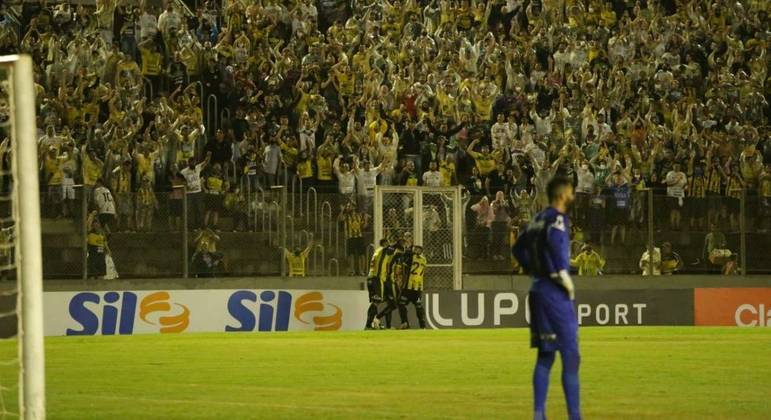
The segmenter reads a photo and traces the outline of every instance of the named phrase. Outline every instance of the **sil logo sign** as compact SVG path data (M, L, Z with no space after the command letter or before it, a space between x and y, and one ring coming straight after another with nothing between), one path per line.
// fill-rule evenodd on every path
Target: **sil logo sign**
M259 293L248 290L234 292L230 297L227 305L228 313L234 320L225 326L225 331L289 331L290 319L294 318L298 323L312 326L314 330L332 331L341 329L343 312L339 306L325 301L322 293L317 291L304 293L296 297L286 291L273 291L267 290Z
M172 302L169 292L164 291L156 292L145 296L139 301L136 293L130 292L117 292L111 291L101 295L93 292L85 292L79 293L72 297L69 304L69 314L74 321L80 324L80 328L67 328L66 335L112 335L117 334L126 335L134 333L137 311L141 322L158 327L160 333L177 333L185 331L189 325L190 311L187 306Z

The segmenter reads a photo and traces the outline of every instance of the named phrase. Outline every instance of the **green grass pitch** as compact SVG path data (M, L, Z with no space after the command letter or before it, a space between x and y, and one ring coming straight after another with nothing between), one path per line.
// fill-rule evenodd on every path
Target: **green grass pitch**
M408 331L376 331L349 333L198 334L95 337L59 337L46 339L47 376L47 407L49 419L140 419L345 418L526 419L531 417L531 370L536 353L528 348L528 332L524 329L500 330ZM771 329L615 327L581 329L581 376L583 413L586 419L710 419L771 419ZM554 366L547 410L552 419L566 418L558 362ZM8 361L15 353L15 342L0 342L0 358ZM15 382L15 368L1 367L3 387ZM15 410L15 389L3 391L3 404Z

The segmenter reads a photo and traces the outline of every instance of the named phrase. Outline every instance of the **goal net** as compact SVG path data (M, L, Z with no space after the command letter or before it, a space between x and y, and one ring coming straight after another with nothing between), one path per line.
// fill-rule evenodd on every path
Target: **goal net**
M425 273L424 285L427 290L457 290L462 288L462 216L460 187L441 188L409 186L377 186L375 190L374 211L374 243L376 247L382 237L391 240L402 238L408 243L421 244L428 262Z
M36 118L32 60L28 55L0 57L0 338L0 418L41 419L45 417L42 298L42 268Z

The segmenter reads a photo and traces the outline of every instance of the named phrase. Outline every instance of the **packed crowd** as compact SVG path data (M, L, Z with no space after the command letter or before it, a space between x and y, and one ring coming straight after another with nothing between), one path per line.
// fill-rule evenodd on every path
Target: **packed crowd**
M624 242L625 228L645 220L641 189L652 188L667 197L667 226L676 229L716 225L736 230L740 194L757 198L749 211L763 230L771 224L771 141L768 128L768 4L757 0L728 1L530 0L451 1L231 0L222 4L208 0L189 16L173 2L158 8L148 1L98 0L96 9L64 4L24 8L21 33L0 24L0 50L34 55L39 111L41 172L50 192L46 202L49 216L71 215L72 185L108 189L117 204L113 210L122 229L150 229L153 209L167 205L171 216L179 216L182 185L191 199L195 226L216 226L221 210L242 216L249 192L301 178L304 187L339 194L341 206L349 200L367 208L376 184L446 186L461 184L471 195L467 230L506 242L507 234L546 202L544 186L557 172L575 179L578 196L574 221L587 232L611 225L614 241ZM155 193L169 192L159 203Z

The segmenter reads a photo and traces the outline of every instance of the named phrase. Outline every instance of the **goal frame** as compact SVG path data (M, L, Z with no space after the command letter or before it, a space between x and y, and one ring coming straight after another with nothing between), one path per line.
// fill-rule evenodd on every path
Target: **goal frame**
M0 57L0 65L8 70L8 96L10 111L10 134L12 155L11 172L13 181L12 198L12 213L16 230L15 241L15 259L17 283L17 298L19 381L18 385L19 413L21 419L45 419L45 376L42 269L41 229L37 145L36 108L32 58L28 55L10 55Z
M385 186L375 185L373 208L374 207L373 245L376 249L383 236L383 224L384 220L383 209L383 193L414 193L413 214L413 226L415 243L424 244L423 231L423 193L430 193L452 194L452 233L454 238L452 246L453 260L451 264L453 280L453 290L461 290L463 286L462 268L463 252L463 209L461 186L448 187L404 186ZM445 265L429 263L429 267L433 266L440 267Z

